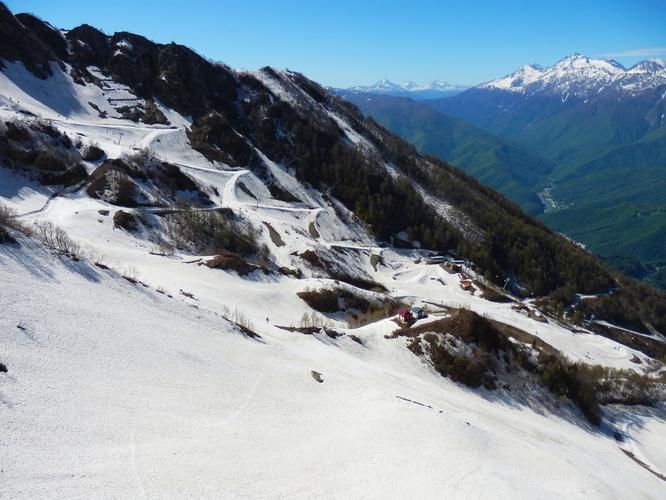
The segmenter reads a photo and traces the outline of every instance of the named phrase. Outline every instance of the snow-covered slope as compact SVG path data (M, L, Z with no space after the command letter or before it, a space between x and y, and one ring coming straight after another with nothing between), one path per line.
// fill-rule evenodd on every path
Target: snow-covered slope
M477 88L488 89L497 89L529 95L534 94L558 95L564 98L570 95L582 98L588 98L600 93L612 91L636 94L666 85L666 64L658 59L640 62L628 70L615 61L590 58L577 53L564 58L551 67L542 67L534 65L525 65L513 73L502 78L481 84Z
M323 334L308 336L262 325L262 339L251 339L212 311L127 282L113 272L55 257L38 245L22 239L20 247L0 246L0 281L2 360L9 372L0 374L0 417L3 423L0 494L10 497L136 497L195 496L233 498L392 497L465 498L491 495L496 498L558 498L661 497L663 482L628 458L609 435L590 429L571 419L519 405L510 399L469 391L440 377L404 348L402 341L383 338L393 328L388 320L353 331L363 346L344 336L334 341ZM639 435L647 443L664 432L663 420L653 420ZM265 299L261 313L271 315L284 306ZM646 446L653 468L664 470L666 465ZM310 373L321 372L324 382L318 384Z

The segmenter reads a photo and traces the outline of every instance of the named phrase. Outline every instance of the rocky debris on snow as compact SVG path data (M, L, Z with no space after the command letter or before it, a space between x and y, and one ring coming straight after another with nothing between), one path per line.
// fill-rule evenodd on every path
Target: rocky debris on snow
M138 228L138 224L136 216L133 213L121 210L115 212L113 219L114 229L118 228L123 229L129 232L135 232Z
M260 270L265 274L269 274L270 270L262 266L249 263L239 255L232 252L225 251L206 261L201 264L213 269L218 269L230 271L235 271L240 276L246 276L254 272Z

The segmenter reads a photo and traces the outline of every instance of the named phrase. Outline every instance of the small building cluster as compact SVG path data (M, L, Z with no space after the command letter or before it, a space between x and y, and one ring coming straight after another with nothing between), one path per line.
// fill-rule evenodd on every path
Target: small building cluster
M466 273L461 271L458 275L460 281L460 285L463 290L473 293L475 289L473 285L473 279Z
M410 309L405 308L401 309L398 313L398 319L403 323L409 324L416 320L425 318L428 316L426 312L421 307L415 306Z

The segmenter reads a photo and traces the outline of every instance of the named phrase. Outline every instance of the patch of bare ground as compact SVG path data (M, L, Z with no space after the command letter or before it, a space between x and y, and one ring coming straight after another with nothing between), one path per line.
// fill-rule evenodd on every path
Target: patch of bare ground
M280 235L272 226L272 225L267 222L263 221L263 223L269 231L269 235L272 241L277 247L281 247L285 246L285 242L282 239Z
M296 294L314 310L323 313L333 313L344 312L348 313L347 320L351 328L356 328L383 318L392 316L401 305L392 298L385 296L368 297L357 294L348 289L339 287L314 290L306 290Z
M511 297L505 294L500 292L496 289L488 286L484 284L479 281L476 281L475 284L482 292L482 297L487 300L492 302L503 303L507 303L515 301Z
M316 226L314 222L310 222L308 226L308 231L310 235L313 239L319 239L320 235L316 228Z
M261 270L264 274L269 274L270 270L264 267L247 262L244 258L237 254L232 252L223 251L223 252L208 260L199 264L200 265L204 265L212 269L219 269L227 271L234 271L240 276L245 276L255 271Z
M241 190L244 193L250 197L256 200L257 198L242 181L238 181L237 185Z

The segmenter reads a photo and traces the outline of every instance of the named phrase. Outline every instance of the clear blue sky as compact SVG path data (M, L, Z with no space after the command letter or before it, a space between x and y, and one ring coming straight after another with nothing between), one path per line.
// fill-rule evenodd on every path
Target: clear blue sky
M551 64L566 55L577 51L589 56L613 57L627 66L646 57L666 57L666 0L546 1L539 0L494 2L485 0L443 1L338 1L180 0L147 1L111 0L12 0L5 2L13 12L30 12L65 30L86 22L107 32L129 31L141 34L158 42L176 42L192 47L201 54L236 68L253 69L267 65L296 70L325 85L344 86L373 83L379 79L427 81L439 79L462 84L473 84L499 77L526 63Z

